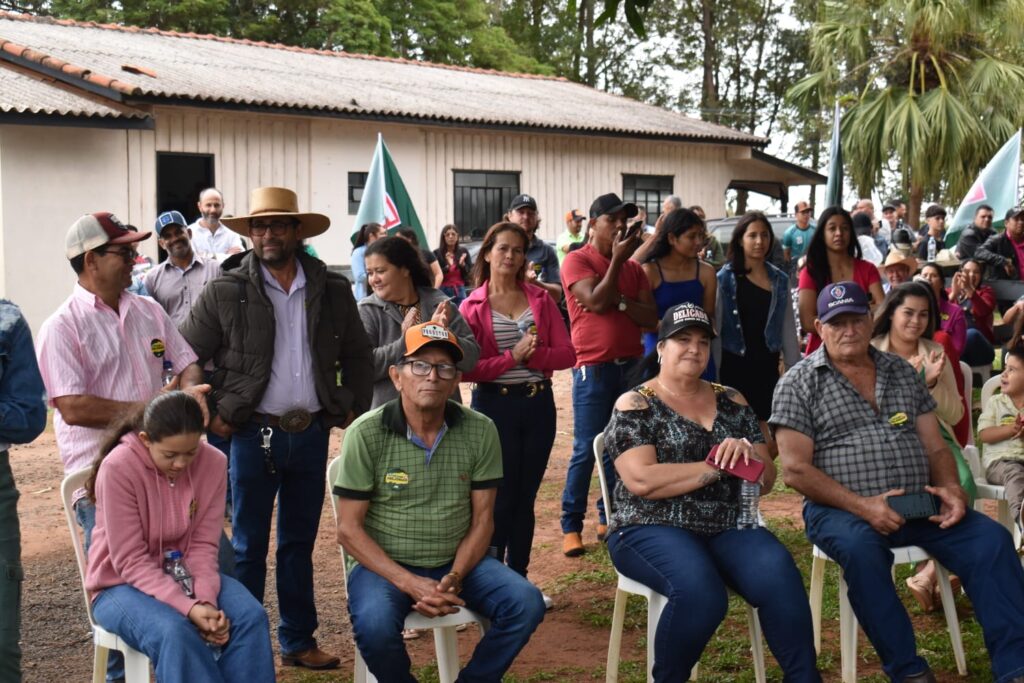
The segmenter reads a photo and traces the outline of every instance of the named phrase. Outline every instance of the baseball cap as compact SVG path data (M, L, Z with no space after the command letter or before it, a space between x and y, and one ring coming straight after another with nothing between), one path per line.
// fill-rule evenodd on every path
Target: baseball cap
M69 260L90 251L106 245L128 244L142 241L150 237L151 232L137 232L127 229L123 223L110 212L99 212L84 215L75 221L69 229L66 236L66 256Z
M1019 206L1015 206L1007 211L1003 220L1013 217L1017 216L1024 213L1024 207Z
M573 209L565 214L564 220L567 222L571 220L574 221L581 221L585 220L585 216L577 209Z
M610 193L599 196L591 205L589 212L590 218L596 218L605 214L613 214L625 210L627 218L632 218L638 214L638 209L635 204L624 202L615 193Z
M693 327L697 327L708 333L712 338L716 336L708 315L701 307L686 301L667 310L661 322L658 339L661 341L669 338L681 331Z
M941 216L942 217L946 217L947 213L945 208L942 205L934 204L929 206L924 217L928 218Z
M160 214L157 218L155 224L155 230L159 238L162 235L163 229L171 225L177 225L184 228L188 225L182 214L178 211L172 210Z
M855 282L846 281L826 286L819 295L817 301L817 317L823 324L838 315L848 313L863 315L870 312L868 299L863 289Z
M519 194L512 199L508 211L514 211L520 208L527 207L537 211L537 204L534 198L527 194Z
M894 204L890 203L885 203L882 208L883 213L884 212L889 211L894 211L896 210L896 206Z
M429 321L418 325L410 327L405 334L405 352L402 356L407 357L415 353L425 346L431 345L444 346L451 352L455 363L463 360L463 352L454 334L447 328L435 322Z

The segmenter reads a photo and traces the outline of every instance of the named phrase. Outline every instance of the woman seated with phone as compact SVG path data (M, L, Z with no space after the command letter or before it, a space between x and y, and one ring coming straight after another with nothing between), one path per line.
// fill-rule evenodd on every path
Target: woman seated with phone
M618 571L668 597L655 634L653 675L655 681L685 681L726 613L730 588L758 609L765 637L788 682L818 681L810 611L801 576L785 546L756 520L757 487L748 487L741 497L744 479L760 483L760 491L770 491L776 476L756 415L738 391L700 379L709 359L713 327L705 311L690 302L671 307L662 320L655 352L641 364L641 384L618 399L605 435L605 448L617 471L608 539L609 554Z

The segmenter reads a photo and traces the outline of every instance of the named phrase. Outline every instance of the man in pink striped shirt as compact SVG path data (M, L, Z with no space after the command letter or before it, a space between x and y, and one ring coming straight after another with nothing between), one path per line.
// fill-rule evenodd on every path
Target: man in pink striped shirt
M58 447L66 474L92 465L105 429L117 416L153 397L163 388L165 373L173 386L192 393L205 408L203 372L195 362L197 357L161 306L151 299L128 293L136 244L152 234L129 231L111 213L95 213L80 217L69 229L66 239L66 255L79 279L70 296L43 324L37 346L38 361L50 404L56 408L54 419ZM76 494L76 512L89 542L95 513L81 491Z

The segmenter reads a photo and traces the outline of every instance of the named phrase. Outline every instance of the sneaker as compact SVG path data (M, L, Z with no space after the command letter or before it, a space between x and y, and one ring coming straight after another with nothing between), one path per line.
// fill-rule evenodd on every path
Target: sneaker
M580 532L570 532L563 535L563 552L566 557L577 557L583 555L585 551Z
M604 524L598 523L596 530L597 530L597 539L600 541L605 541L607 536L608 525Z
M550 610L553 609L554 605L553 599L547 594L542 592L542 597L546 610Z

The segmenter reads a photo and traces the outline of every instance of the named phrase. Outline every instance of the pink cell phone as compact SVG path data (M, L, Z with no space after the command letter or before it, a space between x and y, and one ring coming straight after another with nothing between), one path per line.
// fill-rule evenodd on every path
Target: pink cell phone
M748 463L740 459L731 466L727 468L715 463L714 458L720 445L716 444L710 450L706 458L705 462L710 465L737 477L752 482L757 482L763 472L765 465L762 461L751 458Z

